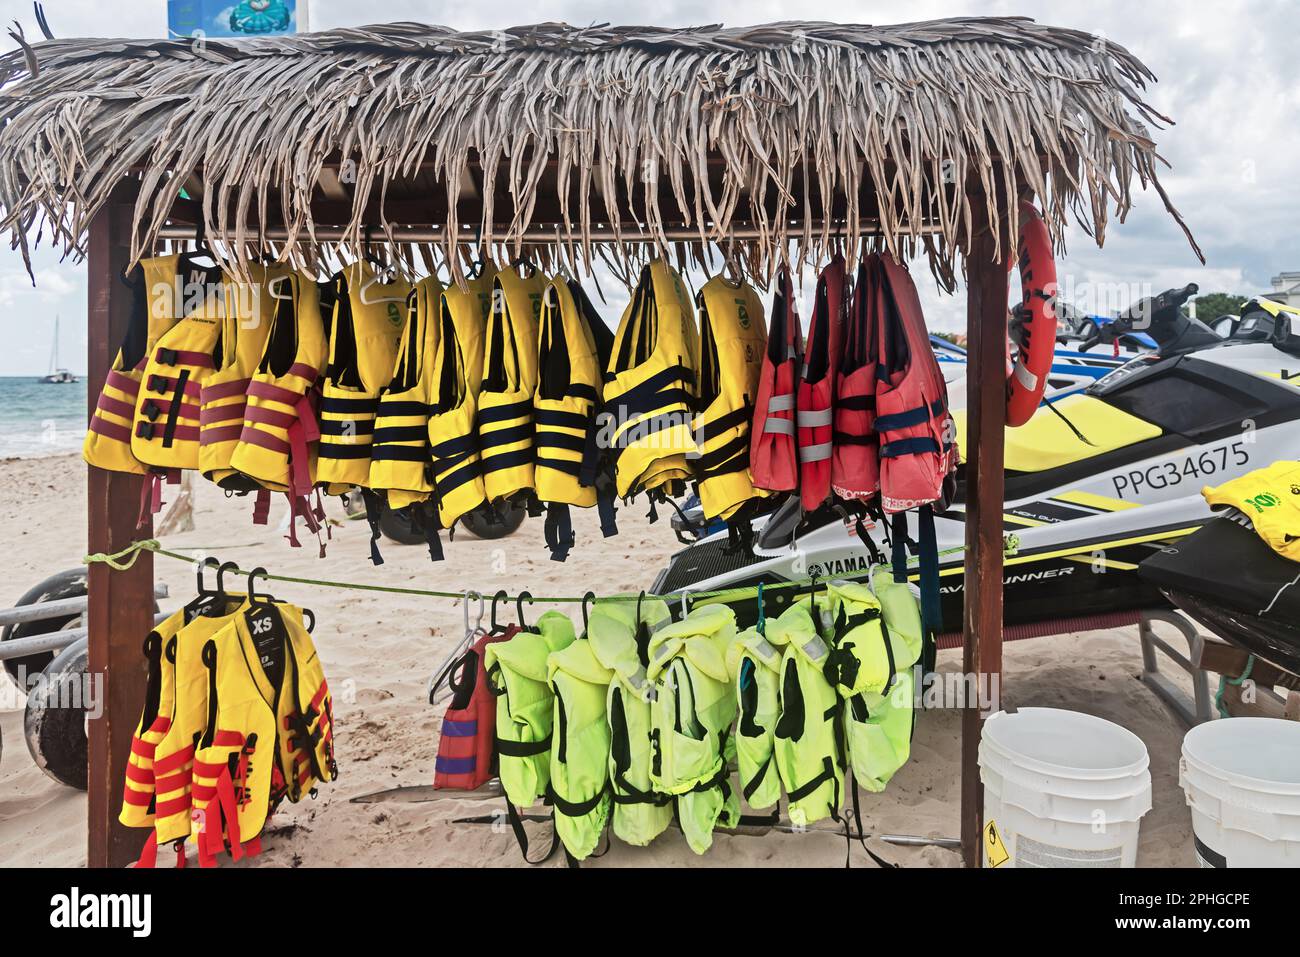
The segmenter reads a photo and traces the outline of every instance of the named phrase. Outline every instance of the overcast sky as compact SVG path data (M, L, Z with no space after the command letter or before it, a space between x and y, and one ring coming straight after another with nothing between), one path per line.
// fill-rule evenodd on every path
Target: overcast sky
M517 1L497 7L416 0L310 0L310 27L314 30L388 20L415 20L466 29L555 20L578 24L630 21L678 26L717 23L740 25L794 18L880 24L961 15L1017 15L1101 34L1133 50L1160 79L1147 98L1178 125L1158 135L1161 153L1175 167L1162 180L1207 254L1208 265L1202 268L1154 193L1139 195L1126 225L1112 228L1103 251L1076 230L1061 268L1064 285L1086 309L1090 291L1101 290L1097 309L1131 288L1156 290L1197 281L1203 291L1262 293L1280 270L1300 270L1300 4L1295 0L1219 0L1209 3L1168 0L1090 0L1086 2L916 0L906 3L865 0L801 0L796 4L754 0L664 2L634 9L601 0ZM55 314L63 315L61 360L76 371L85 371L85 269L62 263L46 249L35 256L37 286L33 288L18 254L0 248L0 336L12 346L0 350L0 375L30 374L46 368ZM45 0L46 16L56 36L162 36L166 30L166 0ZM962 300L938 295L924 270L916 273L932 327L957 331L964 323ZM39 36L28 0L0 0L0 22L22 21L29 37ZM612 296L609 321L617 320Z

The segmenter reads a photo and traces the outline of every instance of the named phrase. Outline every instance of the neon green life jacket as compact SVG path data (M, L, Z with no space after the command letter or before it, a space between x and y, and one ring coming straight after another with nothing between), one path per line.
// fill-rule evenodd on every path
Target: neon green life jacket
M667 829L673 818L672 797L655 791L651 778L651 717L656 691L646 674L649 642L654 634L672 622L671 612L665 602L657 600L636 602L609 602L596 606L589 623L588 638L598 659L613 672L607 699L607 713L611 736L609 774L613 804L613 831L623 842L636 846L647 845Z
M549 655L547 665L549 682L554 692L554 739L550 759L550 782L548 795L554 805L556 833L570 855L577 860L586 859L596 848L610 816L611 802L608 785L608 766L611 737L606 715L608 687L613 675L597 658L589 640L582 638Z
M804 597L767 625L768 640L787 645L781 662L779 699L781 716L775 727L774 758L780 778L786 792L791 823L802 827L827 817L838 818L843 796L843 744L841 738L840 697L823 672L830 656L830 647L817 631L810 600ZM825 599L818 597L817 616L825 607Z
M914 677L912 671L921 654L923 629L918 599L907 583L896 583L889 569L879 568L873 572L871 584L883 615L882 624L888 635L896 669L892 684L879 692L865 691L848 699L845 711L845 729L849 762L856 781L869 791L881 792L896 771L908 760L914 724Z
M650 638L647 677L655 683L656 698L651 708L651 737L653 748L650 780L658 791L676 796L678 821L691 849L701 855L711 847L713 828L721 821L724 827L736 826L740 817L739 800L728 782L728 731L736 714L736 700L726 662L726 650L736 636L735 612L724 605L699 606L679 622L668 625Z
M739 634L728 650L728 669L735 683L738 715L735 733L736 757L742 796L749 807L763 809L777 805L781 792L780 778L774 761L774 730L780 715L779 690L780 668L783 654L780 644L788 636L776 633L769 639L753 628Z
M496 696L496 749L501 784L509 802L516 807L529 807L546 794L550 778L550 765L553 736L554 695L548 682L548 656L567 647L576 639L573 624L565 615L552 611L542 615L533 628L521 631L508 641L491 643L486 646L484 662L490 684Z

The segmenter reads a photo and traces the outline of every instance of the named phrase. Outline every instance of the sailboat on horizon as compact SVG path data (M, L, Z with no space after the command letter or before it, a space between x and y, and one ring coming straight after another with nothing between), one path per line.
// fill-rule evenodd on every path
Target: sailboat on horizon
M59 335L59 317L56 315L52 353L49 373L37 380L44 384L65 384L76 383L80 380L68 370L59 366L58 357Z

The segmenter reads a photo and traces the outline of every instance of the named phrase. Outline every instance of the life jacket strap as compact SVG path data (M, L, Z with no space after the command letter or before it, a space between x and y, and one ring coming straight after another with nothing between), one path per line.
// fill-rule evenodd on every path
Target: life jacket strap
M370 549L371 562L376 566L384 564L384 560L378 548L378 543L380 536L380 519L382 511L382 505L376 492L372 490L363 488L361 492L367 520L371 530Z
M820 773L804 784L788 791L787 798L790 803L799 801L815 792L824 783L835 781L835 764L832 757L826 756L823 760L823 767Z
M546 753L551 749L553 738L553 732L541 740L533 742L510 741L497 736L495 742L497 753L502 756L520 758L531 757Z
M550 551L552 561L564 562L575 543L575 537L570 510L567 504L552 502L547 507L544 531L545 542Z
M754 775L749 781L742 784L742 794L747 803L762 784L772 764L774 756L774 751L765 759L763 763Z
M569 817L581 817L593 811L600 803L606 795L609 789L607 784L590 798L576 802L571 802L557 794L549 783L547 789L547 797L549 801L559 813Z

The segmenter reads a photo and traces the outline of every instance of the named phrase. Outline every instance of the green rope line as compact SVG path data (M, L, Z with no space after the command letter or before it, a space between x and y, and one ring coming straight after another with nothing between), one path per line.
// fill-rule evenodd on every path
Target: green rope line
M1225 675L1221 676L1215 699L1216 708L1222 718L1231 717L1223 703L1223 698L1228 685L1240 686L1250 678L1256 658L1252 653L1247 659L1246 665L1241 675L1234 678Z
M705 591L686 590L665 595L631 593L601 596L601 601L635 601L642 597L653 600L675 601L689 598L693 603L703 599L735 599L783 589L807 587L814 582L814 577L779 583ZM268 574L258 575L266 580L328 588L461 600L468 594L488 596L490 592L473 590L454 592ZM106 564L118 571L126 571L133 567L140 554L147 552L192 564L197 560L194 556L164 549L157 539L137 541L115 553L93 553L82 557L83 564ZM578 604L587 600L586 596L530 596L533 601L545 604ZM890 567L883 563L854 574L839 576L834 580L867 580L876 567ZM1005 554L1014 556L1018 541L1013 534L1004 540ZM964 549L956 547L939 551L939 557L960 553ZM246 576L251 572L236 565L231 573ZM912 556L908 561L909 567L920 560ZM828 581L828 577L818 576L817 581ZM505 600L514 600L517 596L507 595Z

